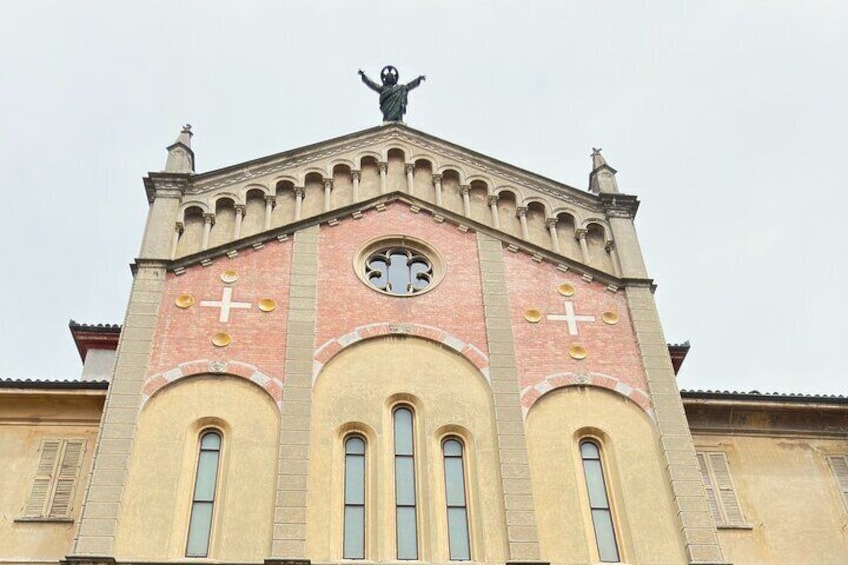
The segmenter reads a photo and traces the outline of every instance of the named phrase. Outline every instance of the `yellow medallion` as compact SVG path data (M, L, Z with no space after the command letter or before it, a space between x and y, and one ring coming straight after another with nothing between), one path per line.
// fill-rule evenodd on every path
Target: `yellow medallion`
M557 288L558 292L563 296L571 296L575 294L575 287L568 283L561 283Z
M231 337L228 333L222 332L216 334L212 336L212 344L218 347L225 347L229 345L232 341Z
M261 298L258 303L258 308L263 312L270 312L274 311L277 307L276 301L270 298Z
M569 348L568 353L573 359L580 360L584 359L588 355L588 351L584 346L580 345L574 345Z
M525 312L524 316L526 321L533 323L537 323L542 320L542 315L540 311L535 309L530 309Z
M188 308L194 305L195 301L192 295L188 294L182 294L176 298L175 303L176 306L182 309Z
M619 316L616 312L608 311L602 314L601 318L603 322L609 325L613 325L617 324L619 320Z
M238 273L234 270L227 270L221 273L220 278L223 282L228 284L235 283L239 278Z

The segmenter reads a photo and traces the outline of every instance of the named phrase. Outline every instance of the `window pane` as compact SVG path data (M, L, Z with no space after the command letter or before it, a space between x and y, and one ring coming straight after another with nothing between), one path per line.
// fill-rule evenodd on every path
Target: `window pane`
M457 457L446 457L444 461L445 472L446 497L448 506L465 506L465 494L462 459Z
M407 254L397 253L393 253L390 257L389 280L391 291L396 294L407 294L410 280L410 273L407 265L408 259Z
M403 408L395 411L395 455L413 455L412 423L412 412L408 409Z
M417 549L417 536L416 515L414 507L397 507L396 518L397 516L397 557L402 560L413 559L417 559L418 554Z
M469 537L467 521L467 513L465 508L448 508L448 520L449 536L450 560L470 560L470 556Z
M365 509L361 506L349 506L345 508L344 525L344 550L343 557L347 559L360 559L364 558L364 551Z
M351 437L345 442L346 450L346 454L357 454L364 455L365 451L365 444L364 440L358 437Z
M611 516L609 510L592 510L592 515L599 555L601 562L618 562L619 558Z
M211 432L204 435L201 441L201 449L220 450L220 437L217 433Z
M396 457L395 473L396 487L396 504L400 506L415 505L415 499L414 463L412 457Z
M201 501L212 502L214 497L219 451L201 451L199 455L194 501Z
M365 458L360 455L348 455L346 458L345 481L345 504L364 504L365 500L364 477Z
M213 506L211 502L197 502L193 504L189 528L189 532L186 555L196 557L205 557L208 552L208 544L211 527L212 511Z
M608 508L608 504L600 460L584 460L584 468L589 496L590 508Z
M581 444L581 454L584 459L599 459L600 456L598 447L593 443L588 441Z
M460 442L456 440L449 440L444 442L443 450L446 456L462 456L462 446Z

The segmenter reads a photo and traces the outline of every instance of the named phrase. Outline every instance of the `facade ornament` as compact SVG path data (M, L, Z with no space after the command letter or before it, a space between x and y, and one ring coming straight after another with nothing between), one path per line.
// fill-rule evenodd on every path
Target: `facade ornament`
M499 199L499 194L489 194L487 198L487 202L489 206L496 206Z
M575 230L575 238L578 240L585 240L589 231L585 228L579 228Z
M558 218L554 217L550 217L546 218L546 224L548 228L555 228L558 221Z
M394 66L388 65L381 70L381 79L382 85L378 84L369 78L362 70L357 71L365 85L379 94L379 102L384 122L402 122L407 106L408 93L419 86L426 77L422 75L407 84L398 84L399 72Z
M324 178L323 181L324 188L328 190L332 189L333 185L333 179L331 178Z
M412 163L406 163L405 166L405 173L408 174L414 173L414 169L415 165Z
M361 170L357 169L352 169L351 172L351 177L352 181L360 181L361 179Z
M167 147L168 155L165 167L165 172L174 173L190 174L194 172L194 153L191 148L191 139L193 135L190 124L183 125L183 127L176 141L171 145Z
M184 231L184 223L180 221L179 221L175 223L175 231L176 233L181 235Z
M243 204L235 204L234 206L235 212L237 215L242 216L244 215L246 208L247 207Z
M432 175L433 181L435 183L441 183L443 176L442 178L442 174L440 174L436 173Z
M276 202L276 196L274 195L265 195L264 197L266 204L270 204L272 207L275 206Z
M215 213L207 212L202 215L203 219L206 224L214 225L215 223Z
M303 198L305 194L305 187L294 187L294 193L297 198Z
M526 206L520 206L516 208L516 216L520 218L526 218L527 210L528 212L528 207Z
M378 162L378 166L379 172L384 175L387 171L388 167L388 162L383 161L379 161L381 162Z
M607 164L606 160L601 154L601 148L594 148L591 155L592 161L592 171L589 177L589 191L596 194L605 193L619 193L616 177L617 171Z
M466 195L469 194L470 190L470 185L461 185L460 188L460 192L462 195Z

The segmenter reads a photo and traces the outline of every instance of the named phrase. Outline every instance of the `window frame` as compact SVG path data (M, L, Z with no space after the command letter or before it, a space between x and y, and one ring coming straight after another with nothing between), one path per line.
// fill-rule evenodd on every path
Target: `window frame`
M368 555L368 498L368 440L364 435L358 432L353 432L343 436L342 443L344 457L343 482L342 481L343 493L342 538L342 559L360 561L366 559ZM361 531L362 557L347 557L347 513L348 507L355 507L362 508L362 526ZM348 502L348 456L360 456L362 460L362 504L352 504ZM361 455L348 453L348 442L355 438L363 442L363 451Z
M462 437L452 434L444 437L440 442L444 485L445 518L447 527L448 551L448 561L474 561L471 526L471 520L469 512L469 492L467 446L466 442ZM464 511L465 531L465 548L467 552L467 557L453 557L452 552L452 543L450 513L451 508L460 508ZM463 501L462 505L451 504L449 492L448 470L447 459L459 459L462 484L462 495ZM456 442L460 448L460 455L448 455L445 450L445 446L450 442Z
M73 522L74 503L79 485L81 471L85 457L88 440L82 437L69 437L63 438L43 437L39 445L36 468L32 481L30 492L23 509L22 516L14 519L15 522ZM56 449L49 466L49 472L43 472L46 445L56 443ZM31 507L38 501L33 499L42 496L40 510L36 511ZM64 503L66 508L64 512L54 513L55 507ZM75 455L69 455L69 446L79 446ZM63 481L69 482L69 486L60 493L60 484ZM37 491L40 481L45 487L42 495ZM70 456L77 460L71 464L65 459Z
M221 470L222 466L221 462L224 450L224 431L216 427L208 427L201 430L197 435L197 446L194 470L194 479L192 483L191 502L188 521L186 530L185 557L190 559L209 558L212 543L215 520L218 511L217 502L220 497ZM209 451L215 451L217 455L215 470L215 477L211 501L197 501L197 494L198 482L200 475L201 456L204 451L203 446L204 438L213 435L218 436L218 446L216 450L205 450ZM190 553L190 547L193 521L195 517L195 509L197 503L211 503L211 509L204 554Z
M401 234L389 234L366 242L353 256L352 267L359 280L371 290L392 298L407 299L417 297L432 291L440 284L446 273L446 263L442 255L431 245L420 239ZM397 294L378 287L373 284L368 276L369 270L368 264L373 255L392 249L404 250L408 253L422 257L429 262L431 273L429 277L430 282L427 286L407 294Z
M412 405L402 403L394 406L391 411L392 419L392 452L393 474L393 500L395 511L394 515L395 525L395 559L399 561L416 561L421 560L421 537L419 513L421 504L418 488L418 479L416 453L418 445L415 437L416 433L416 412ZM415 557L400 557L400 523L399 516L401 508L412 508L415 525L414 531ZM411 460L413 504L398 504L398 462L399 458L407 458ZM398 454L398 435L397 414L401 411L407 411L410 415L410 437L411 445L410 454Z
M696 448L696 459L698 463L699 472L710 512L718 529L751 529L752 527L746 520L737 488L734 481L728 451L721 449L702 449ZM726 472L728 484L722 487L715 471L711 456L721 456ZM731 509L726 508L726 503L722 495L722 491L732 494L738 516L729 516ZM710 481L710 485L705 482L705 471Z
M584 436L579 438L576 445L578 458L580 463L580 474L582 478L583 507L588 510L586 516L593 535L594 542L593 546L593 552L598 561L602 563L621 563L625 561L623 554L622 539L622 532L618 524L615 511L615 507L610 487L610 480L608 460L605 454L604 443L600 438L593 436ZM615 560L611 560L602 558L602 551L595 521L595 510L605 512L608 518L612 535L613 547L615 551ZM606 507L593 507L586 461L598 461L600 472L601 483L606 503ZM589 459L584 456L582 447L587 444L594 446L598 454L597 459Z

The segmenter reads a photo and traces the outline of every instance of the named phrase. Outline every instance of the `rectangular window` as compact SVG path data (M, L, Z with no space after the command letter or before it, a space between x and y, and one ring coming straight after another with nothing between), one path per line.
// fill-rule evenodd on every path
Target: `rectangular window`
M833 473L842 496L843 503L845 504L846 510L848 510L848 456L844 455L835 455L826 457Z
M580 443L580 449L588 497L598 554L601 562L610 562L615 563L620 561L610 505L607 493L599 445L593 441L587 440Z
M418 560L416 493L414 463L413 414L410 408L402 407L394 411L395 471L396 534L397 546L397 559L402 560Z
M73 509L73 502L86 442L86 439L43 439L40 448L40 457L30 496L24 512L24 518L51 519L70 519Z
M351 436L345 442L345 467L344 524L343 558L348 559L363 559L365 555L365 457L366 444L363 438L356 436Z
M706 494L710 509L717 526L744 526L745 524L741 509L731 478L727 458L725 452L697 452L697 457Z

